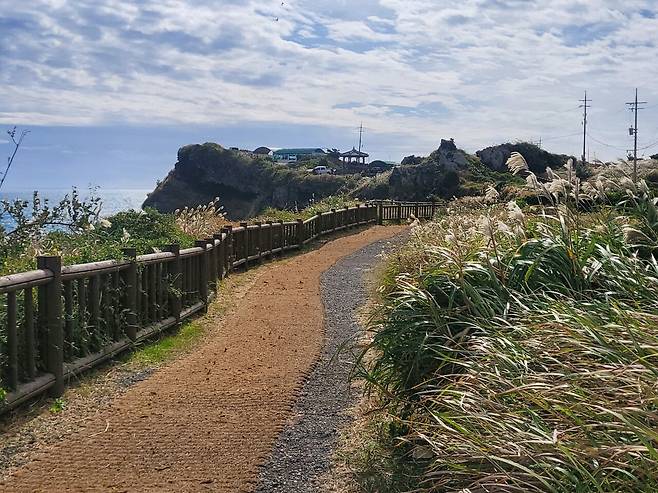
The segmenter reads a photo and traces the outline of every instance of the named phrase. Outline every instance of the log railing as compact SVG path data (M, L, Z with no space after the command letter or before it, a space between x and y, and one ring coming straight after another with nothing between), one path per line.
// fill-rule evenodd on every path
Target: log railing
M125 259L64 266L58 256L37 257L37 270L0 277L0 323L0 409L1 413L45 392L53 396L61 395L68 381L81 372L94 367L141 342L205 310L219 283L234 269L303 246L321 236L359 226L390 221L401 221L411 217L432 218L437 206L432 203L372 202L365 205L337 209L295 222L241 223L240 227L227 227L212 237L197 241L193 248L182 249L177 245L166 246L162 252L138 256L133 248L124 250Z

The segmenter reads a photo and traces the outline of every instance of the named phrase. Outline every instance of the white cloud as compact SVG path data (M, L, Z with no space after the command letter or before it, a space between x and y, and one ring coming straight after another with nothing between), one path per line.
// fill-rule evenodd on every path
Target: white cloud
M578 137L558 138L581 130L578 102L586 88L594 100L591 112L592 136L614 147L591 143L600 156L616 157L627 142L627 122L623 103L630 99L634 85L640 86L643 99L658 102L658 69L652 61L658 56L656 6L653 0L610 1L464 0L458 4L436 0L289 0L284 3L249 0L204 1L150 0L138 4L122 0L33 1L21 4L0 0L1 80L6 90L0 108L0 123L42 124L179 123L215 124L280 121L351 128L362 119L372 132L397 135L405 141L401 148L416 152L432 150L441 137L452 137L470 150L503 140L543 138L553 149L578 154ZM395 111L396 107L416 108L421 104L446 109L437 113Z

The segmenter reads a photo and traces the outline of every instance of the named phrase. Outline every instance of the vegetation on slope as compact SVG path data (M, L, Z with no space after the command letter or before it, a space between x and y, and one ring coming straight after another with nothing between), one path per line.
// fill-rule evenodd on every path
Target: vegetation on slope
M366 448L380 447L386 460L371 462L356 479L366 491L589 492L649 492L658 489L658 385L658 263L655 256L658 246L658 203L644 182L600 180L599 186L584 186L570 168L565 178L555 175L549 183L540 183L521 161L520 168L542 204L523 212L515 202L472 209L452 203L446 216L414 231L412 241L403 251L391 257L384 285L382 307L373 321L372 342L363 355L359 371L386 414L379 421L372 419L371 434L380 442L366 442ZM614 207L607 201L611 193L623 193L626 199ZM490 188L489 199L497 199Z
M179 244L183 249L193 246L196 239L208 238L229 224L238 225L226 218L218 197L198 207L185 207L167 215L150 208L140 211L124 211L109 217L101 217L102 203L92 192L89 198L83 198L75 189L54 206L43 201L36 192L31 203L21 200L1 202L5 227L0 226L0 276L35 269L35 256L45 254L62 255L64 265L122 258L124 248L135 248L138 254L152 253L170 244ZM353 199L340 196L331 196L319 201L311 201L298 209L287 211L270 209L259 220L282 220L290 221L313 216L320 212L356 204Z

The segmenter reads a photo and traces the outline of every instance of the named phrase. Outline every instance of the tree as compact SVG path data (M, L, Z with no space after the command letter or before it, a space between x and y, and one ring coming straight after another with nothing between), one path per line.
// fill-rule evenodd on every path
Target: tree
M0 189L1 189L11 168L15 158L22 143L25 137L29 132L28 130L22 130L17 138L17 128L15 125L11 130L7 130L7 134L8 134L14 146L14 149L8 157L7 165L0 179Z

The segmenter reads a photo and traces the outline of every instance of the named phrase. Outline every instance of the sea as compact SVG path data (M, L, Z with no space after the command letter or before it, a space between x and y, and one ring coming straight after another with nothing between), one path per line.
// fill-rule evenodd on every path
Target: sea
M140 189L115 189L105 188L84 189L78 188L79 198L83 200L92 196L101 198L102 203L101 216L107 217L122 211L129 210L140 210L142 205L148 194L152 190ZM26 189L19 190L4 190L0 192L0 200L13 200L18 199L25 200L31 205L34 190ZM55 205L68 194L70 195L72 190L70 189L39 189L39 195L42 199L48 199L50 205ZM6 227L11 225L11 220L5 217L0 217L0 223Z

